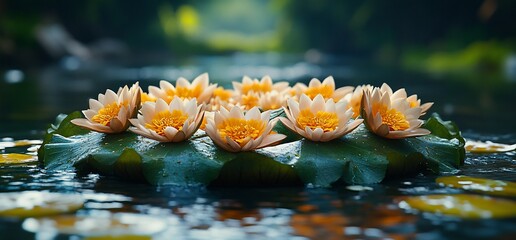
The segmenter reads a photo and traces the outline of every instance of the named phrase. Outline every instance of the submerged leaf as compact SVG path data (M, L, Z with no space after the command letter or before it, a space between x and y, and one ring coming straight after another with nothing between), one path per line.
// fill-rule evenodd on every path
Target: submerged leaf
M447 176L443 177L436 178L436 183L449 187L460 188L471 191L484 193L492 195L514 197L516 197L516 183L512 182L497 180L488 179L482 178L478 178L466 176Z
M489 141L485 142L475 141L470 141L468 140L465 145L466 152L467 151L473 153L493 153L508 152L516 150L516 144L512 144L512 145L496 143Z
M422 211L470 219L506 218L511 218L516 217L516 202L511 200L493 198L485 196L464 194L459 194L455 195L431 195L408 197L402 199L399 204L400 207L406 209L414 209Z
M33 163L38 161L38 158L35 156L27 154L11 153L6 153L4 154L0 154L0 164L18 164Z
M85 200L78 194L67 194L46 192L30 191L26 191L24 192L0 193L0 217L12 217L19 218L38 217L74 212L83 207L83 205Z

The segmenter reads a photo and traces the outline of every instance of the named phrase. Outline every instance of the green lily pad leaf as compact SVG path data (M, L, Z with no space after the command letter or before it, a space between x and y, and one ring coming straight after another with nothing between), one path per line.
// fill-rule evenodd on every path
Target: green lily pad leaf
M451 121L443 121L437 113L433 113L431 117L427 120L425 122L422 127L427 129L431 131L432 135L449 140L453 139L457 139L463 145L466 143L465 139L461 136L460 131L457 125Z
M387 177L392 178L416 174L428 168L437 173L454 171L462 164L464 147L460 140L461 136L453 133L446 122L435 120L428 127L439 129L437 134L414 138L394 140L381 138L369 132L363 125L351 133L339 139L324 143L301 140L295 133L287 142L251 152L232 153L219 149L201 130L189 140L179 143L162 143L136 135L130 132L109 135L86 131L70 125L69 120L80 116L76 114L65 118L48 133L40 151L40 161L50 170L76 169L82 171L95 171L105 175L113 175L134 181L145 181L152 184L167 184L190 185L194 184L234 186L283 186L303 183L327 187L335 183L358 184L369 184L381 182ZM279 122L275 129L279 132L288 131Z
M52 170L67 170L74 169L76 165L84 164L90 154L98 150L104 137L104 134L93 132L83 135L78 135L67 138L60 135L53 135L49 143L42 145L43 150L43 156L40 156L40 161L42 161L45 167Z
M114 175L135 180L141 179L140 171L146 181L152 184L207 184L216 178L219 170L222 166L224 161L231 160L234 156L218 149L211 144L206 143L209 139L205 137L179 143L162 144L155 141L142 138L132 133L128 133L113 135L107 135L100 133L92 132L88 134L66 138L55 134L50 144L45 145L44 165L48 168L54 170L70 169L74 168L83 169L94 169L105 175Z
M461 144L457 139L449 140L432 135L428 135L415 138L407 139L407 143L417 151L422 154L427 161L428 166L431 171L437 174L442 173L454 173L458 171L458 167L464 162L464 155L463 153L464 149Z
M463 165L465 158L465 152L466 154L465 148L466 140L463 138L457 125L451 121L443 121L437 113L433 113L431 117L427 120L425 122L422 127L428 129L433 133L431 135L441 138L446 139L451 141L458 141L458 144L455 142L454 143L458 149L457 153L460 160L459 165Z
M465 190L477 192L484 193L492 195L512 197L516 197L516 183L507 181L487 179L483 178L479 178L466 176L444 176L436 179L436 183L446 186L451 187L457 188L461 188Z
M131 154L126 153L130 151L135 152L135 148L141 149L147 147L147 148L156 144L156 141L141 141L136 134L128 133L106 135L105 133L102 141L97 143L103 147L99 147L90 153L86 163L87 167L91 167L95 169L99 172L105 175L117 175L129 179L120 171L117 172L121 175L116 174L117 169L115 167L116 164L128 167L134 166L136 168L141 168L141 165L136 165L136 162L129 158ZM127 166L128 162L132 162L135 164ZM133 158L141 158L136 156ZM140 179L132 179L136 181ZM83 168L79 166L78 168ZM127 164L120 164L125 163Z
M400 208L409 209L409 210L414 209L422 211L459 217L469 219L509 218L513 218L516 217L516 202L512 200L498 199L485 196L464 194L458 194L456 195L432 195L409 197L403 198L399 203Z
M146 180L143 173L142 162L142 158L134 149L130 148L126 148L119 157L115 163L113 168L114 170L114 175L122 177L126 179L139 181Z
M323 144L306 140L302 140L298 155L299 155L299 159L294 165L295 170L299 175L303 182L311 184L315 186L328 187L342 177L347 160L344 155L342 156L335 152L336 150L334 142L331 142Z
M223 164L233 159L236 155L216 148L208 137L200 137L192 140L178 143L158 144L148 150L141 153L143 170L145 177L150 184L178 184L182 185L199 184L208 184L217 177Z
M271 186L275 187L286 186L299 186L303 184L291 165L284 164L258 152L244 152L238 154L236 159L230 161L225 164L220 171L220 174L216 180L212 182L212 186L251 186L255 187L260 186Z
M294 166L304 181L312 184L316 186L329 186L340 179L349 184L368 184L381 182L384 178L389 163L387 156L376 151L371 151L371 145L362 145L360 144L372 135L363 128L351 135L325 143L313 142L306 140L302 141L300 156L298 161ZM383 148L383 145L378 144L378 148Z
M76 135L80 135L89 133L89 131L79 127L70 122L72 119L79 118L83 117L82 112L77 111L68 115L64 114L59 114L56 118L55 123L50 125L45 135L43 140L42 145L44 145L51 142L53 135L60 135L64 137L68 137ZM39 159L44 159L44 152L45 150L42 146L38 151L38 155Z

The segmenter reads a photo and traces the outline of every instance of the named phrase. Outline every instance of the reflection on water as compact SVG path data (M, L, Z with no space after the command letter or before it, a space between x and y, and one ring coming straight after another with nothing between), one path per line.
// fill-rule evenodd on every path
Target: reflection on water
M166 186L156 187L143 184L129 183L106 177L99 177L96 173L82 176L70 171L49 172L30 166L4 166L0 168L0 192L7 192L29 190L47 190L61 192L77 192L82 194L87 201L84 207L77 214L81 216L95 216L108 213L127 212L153 216L166 222L165 231L156 235L154 239L170 239L170 235L178 239L241 239L245 238L304 239L340 239L346 236L352 238L379 238L406 239L418 237L431 239L452 238L469 238L502 236L507 237L516 235L513 220L498 220L466 221L450 217L444 217L431 214L407 213L396 205L395 198L405 195L419 195L441 193L459 193L464 191L439 186L433 182L434 176L418 176L412 179L399 180L371 186L374 191L350 191L343 187L328 189L296 188L248 189L226 188L185 188ZM469 155L463 170L463 174L486 177L493 177L492 172L508 170L513 174L496 175L497 179L514 180L515 165L513 155L505 153L496 156L499 160L488 165L483 155ZM20 227L23 220L7 219L0 219L0 231L15 228L9 231L13 237L24 236L29 239L34 237ZM512 167L505 164L512 161Z
M0 192L31 190L43 190L81 193L88 201L76 215L89 216L123 212L149 215L165 222L167 227L156 235L155 239L209 239L331 239L354 238L408 239L417 238L430 239L513 238L516 234L514 219L469 221L432 214L407 212L399 208L395 201L398 196L461 193L465 191L440 186L434 182L435 176L419 176L368 186L372 191L353 191L340 186L329 189L305 188L275 188L265 189L215 188L156 186L125 182L95 174L82 175L71 171L49 172L32 164L0 166ZM2 142L9 142L25 138L40 139L45 125L59 113L87 108L87 100L108 88L115 88L139 80L144 87L164 79L175 79L181 75L189 78L208 71L212 81L228 87L231 81L239 81L242 75L257 77L268 74L277 80L299 81L308 82L312 76L322 78L333 74L340 86L369 83L378 85L385 81L395 88L406 87L409 93L416 93L425 101L435 101L433 110L442 114L444 119L454 119L465 131L465 138L513 144L516 140L513 121L516 113L509 111L512 87L482 96L483 89L472 89L449 82L430 82L420 76L382 69L371 72L367 65L348 65L345 59L313 62L294 56L281 57L271 54L262 56L201 57L173 66L76 66L84 63L76 62L73 69L58 67L46 69L35 74L27 72L21 82L1 84L1 105L6 113L0 117L1 128L0 137L15 137ZM479 177L516 181L516 158L513 152L484 155L469 153L460 174ZM0 232L9 234L9 239L33 239L36 235L21 228L23 220L0 218ZM34 153L34 146L8 146L0 152ZM495 132L492 136L479 132Z

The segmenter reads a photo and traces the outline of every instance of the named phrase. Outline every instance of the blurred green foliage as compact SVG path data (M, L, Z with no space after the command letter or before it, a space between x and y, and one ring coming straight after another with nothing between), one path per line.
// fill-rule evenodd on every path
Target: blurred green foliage
M160 0L139 1L133 0L102 0L80 1L54 0L41 1L19 0L0 0L0 56L9 61L2 61L1 66L9 65L8 62L27 63L33 64L46 57L34 37L34 30L42 24L50 22L60 23L79 41L87 44L103 38L117 39L124 43L133 51L140 53L180 54L187 55L224 53L236 51L258 52L263 51L292 52L303 52L309 49L315 49L331 54L370 57L382 63L408 66L433 71L460 70L480 65L496 65L493 69L498 68L508 52L515 49L516 29L513 25L516 20L516 15L512 12L516 7L516 1L506 0L465 0L449 1L445 0L423 1L399 0L384 1L378 0L349 1L309 0L300 1L290 0L267 1L263 0L228 0L212 1L178 0L174 1Z

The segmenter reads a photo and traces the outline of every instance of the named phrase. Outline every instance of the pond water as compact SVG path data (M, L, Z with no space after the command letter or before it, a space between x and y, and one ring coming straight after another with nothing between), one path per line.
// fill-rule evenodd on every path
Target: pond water
M328 188L295 187L291 188L219 188L155 186L128 182L95 174L79 175L72 171L49 172L33 164L0 167L0 192L15 192L27 190L47 190L52 192L81 193L88 201L76 215L101 215L124 212L152 216L166 223L164 230L156 235L154 239L336 239L350 238L371 239L491 239L495 238L516 239L516 219L488 220L467 220L427 213L409 212L400 208L397 202L398 197L431 194L453 194L465 191L440 186L434 182L437 176L423 175L367 186L373 190L352 191L343 186ZM516 87L508 83L501 87L478 87L464 86L462 82L388 69L374 68L367 64L341 59L318 62L302 61L298 58L272 55L246 56L235 55L223 57L200 57L184 62L149 66L136 63L104 66L65 60L59 65L32 72L26 72L22 82L12 83L2 82L0 105L5 113L0 119L0 138L25 139L41 139L46 126L57 114L87 108L87 98L92 98L107 88L115 88L139 80L144 89L151 84L155 85L159 79L175 79L180 76L190 78L202 72L209 72L211 81L229 87L231 81L238 81L245 74L255 77L270 74L273 79L308 82L311 76L322 78L333 74L339 86L370 83L376 85L387 82L394 88L405 87L409 93L416 93L425 101L436 102L431 110L440 113L443 119L456 121L467 139L508 143L516 143L514 120L516 116L512 103ZM468 154L459 174L471 176L512 181L516 181L516 152L490 154ZM0 218L0 239L52 239L54 235L34 234L24 229L23 220ZM33 150L26 146L0 150L4 153L10 152L25 153ZM56 239L78 239L74 236L58 235Z

